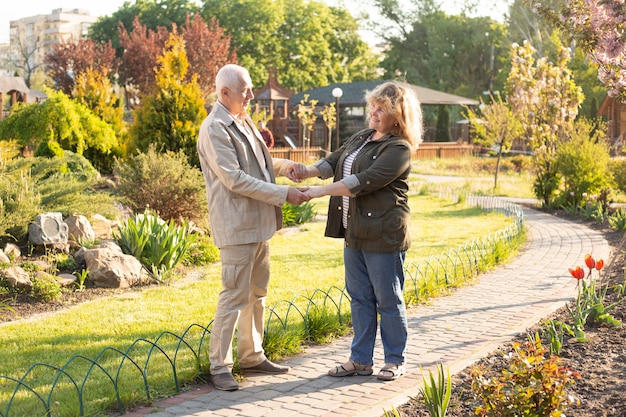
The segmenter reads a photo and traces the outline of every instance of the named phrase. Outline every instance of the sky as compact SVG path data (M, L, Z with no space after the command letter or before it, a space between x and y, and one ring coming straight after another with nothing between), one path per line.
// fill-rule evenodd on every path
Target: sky
M91 16L97 16L110 15L122 6L126 0L4 0L0 14L0 43L9 43L9 29L10 21L41 14L50 14L53 9L64 8L88 10ZM490 16L497 20L501 20L508 7L508 1L495 0L480 0L481 5L480 10L482 14ZM441 0L443 8L448 14L456 14L460 12L462 2L455 0ZM333 5L341 4L350 10L358 9L363 2L359 0L325 0L328 4ZM364 38L368 35L364 34Z

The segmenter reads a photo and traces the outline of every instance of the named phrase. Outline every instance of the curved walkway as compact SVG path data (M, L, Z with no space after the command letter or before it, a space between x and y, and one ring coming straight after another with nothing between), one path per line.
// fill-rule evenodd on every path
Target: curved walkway
M589 228L531 209L524 209L525 223L528 228L529 244L513 262L480 276L476 284L456 291L453 295L435 299L431 304L414 308L409 313L409 342L406 375L395 382L381 382L376 379L377 366L373 376L337 378L326 376L327 369L347 360L351 338L343 338L329 345L308 348L303 354L283 362L293 368L289 374L274 376L247 376L240 391L228 392L214 390L211 384L125 415L158 417L259 416L338 416L379 417L394 406L399 406L418 394L422 379L421 365L426 373L441 362L455 374L538 322L576 296L576 284L567 269L582 264L585 253L608 260L610 247L601 234ZM382 364L382 347L379 340L376 347L376 365Z

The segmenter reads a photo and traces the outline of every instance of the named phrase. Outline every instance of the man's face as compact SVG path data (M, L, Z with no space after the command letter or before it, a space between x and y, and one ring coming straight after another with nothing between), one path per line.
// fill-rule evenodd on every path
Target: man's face
M250 102L250 100L254 99L254 95L252 91L253 86L249 76L240 79L239 85L235 88L227 88L223 95L225 99L223 103L232 114L239 115L246 112Z

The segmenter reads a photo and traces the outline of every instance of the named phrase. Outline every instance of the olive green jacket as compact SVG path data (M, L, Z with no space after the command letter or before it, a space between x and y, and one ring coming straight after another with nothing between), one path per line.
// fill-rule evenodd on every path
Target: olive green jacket
M340 238L345 238L345 247L374 252L390 252L407 250L411 244L410 227L410 212L408 204L408 181L411 159L411 148L409 142L398 136L388 135L376 141L369 142L358 154L352 164L352 174L343 179L342 171L345 158L359 148L366 139L373 133L373 129L365 129L354 135L340 148L324 159L314 164L321 172L321 178L328 178L334 175L334 181L343 181L352 194L349 206L347 231L342 224L342 197L331 197L325 236Z

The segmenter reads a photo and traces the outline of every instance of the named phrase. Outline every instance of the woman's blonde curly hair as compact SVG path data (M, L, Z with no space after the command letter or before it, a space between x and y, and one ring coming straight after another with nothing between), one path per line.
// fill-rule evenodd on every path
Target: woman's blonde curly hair
M375 103L381 107L396 119L397 123L392 132L397 135L405 139L410 143L412 148L416 148L422 140L423 130L423 117L420 102L410 87L404 83L394 81L390 81L381 84L371 91L368 91L365 96L368 107Z

